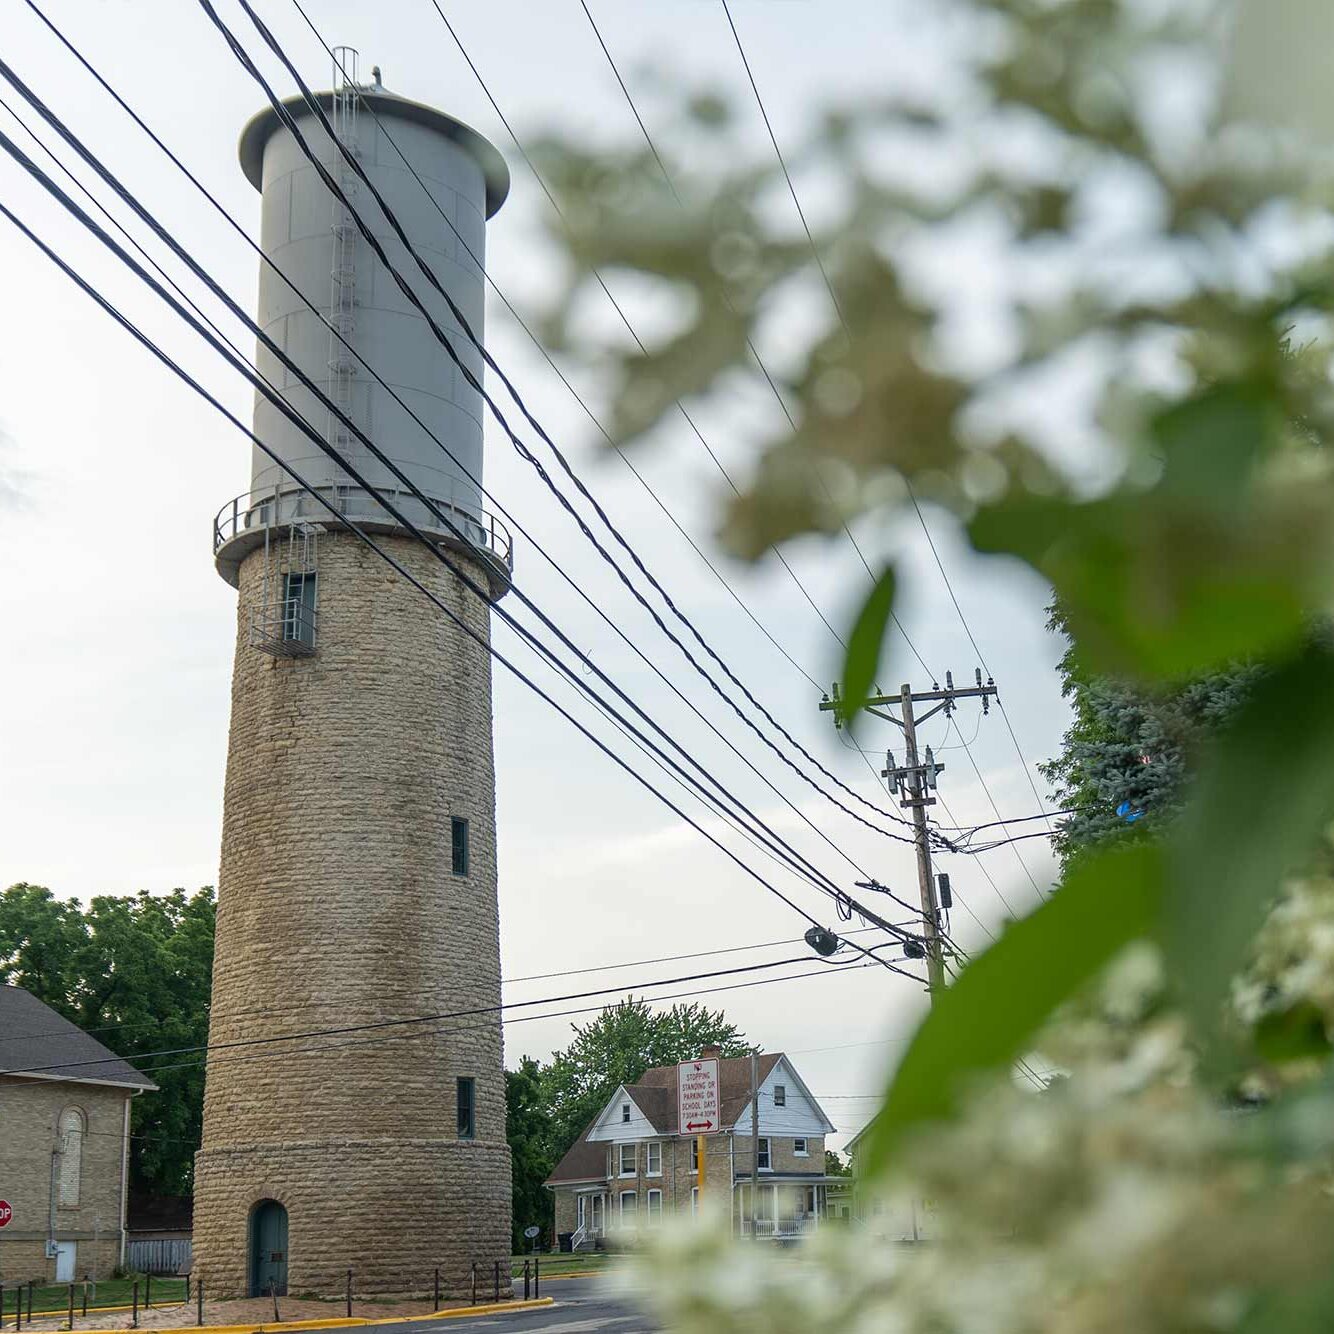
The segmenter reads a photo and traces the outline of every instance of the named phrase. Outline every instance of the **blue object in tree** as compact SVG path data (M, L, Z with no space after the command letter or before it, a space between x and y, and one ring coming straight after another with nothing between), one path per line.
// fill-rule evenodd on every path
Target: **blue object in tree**
M1127 822L1132 823L1143 817L1146 813L1142 808L1133 810L1128 800L1123 800L1116 808L1116 814Z

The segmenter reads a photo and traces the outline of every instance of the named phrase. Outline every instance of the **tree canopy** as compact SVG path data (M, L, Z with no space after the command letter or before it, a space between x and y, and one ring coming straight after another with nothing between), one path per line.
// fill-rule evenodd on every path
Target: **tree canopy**
M557 1158L566 1151L621 1084L636 1082L648 1068L679 1063L697 1056L704 1046L718 1045L726 1057L745 1055L755 1049L721 1011L712 1011L700 1003L676 1004L667 1010L654 1011L647 1001L629 999L602 1013L588 1024L574 1027L575 1037L568 1047L555 1053L542 1074L544 1100L550 1120L552 1147Z
M158 1084L160 1091L132 1100L131 1183L159 1194L185 1194L191 1190L194 1152L201 1134L204 1063L135 1061L137 1051L196 1046L207 1042L215 911L214 891L207 887L188 895L182 888L163 895L95 896L85 908L76 899L59 899L46 887L21 882L0 893L0 981L21 986L138 1067Z

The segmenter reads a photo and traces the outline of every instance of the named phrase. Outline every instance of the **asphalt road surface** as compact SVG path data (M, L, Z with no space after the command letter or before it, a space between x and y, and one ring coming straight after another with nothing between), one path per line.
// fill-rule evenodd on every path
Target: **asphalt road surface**
M497 1334L522 1334L526 1331L559 1331L563 1334L652 1334L660 1328L639 1311L632 1302L621 1296L605 1276L556 1279L543 1284L543 1295L554 1298L554 1305L525 1311L437 1321L405 1322L394 1327L395 1334L462 1334L466 1331L493 1331ZM325 1334L338 1334L337 1328Z

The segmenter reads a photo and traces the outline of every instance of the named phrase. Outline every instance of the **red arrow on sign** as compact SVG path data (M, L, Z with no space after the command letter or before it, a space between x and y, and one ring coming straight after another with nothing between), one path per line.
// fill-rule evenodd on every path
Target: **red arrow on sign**
M688 1131L696 1131L711 1130L714 1123L710 1120L704 1122L696 1123L692 1122L688 1123L686 1127Z

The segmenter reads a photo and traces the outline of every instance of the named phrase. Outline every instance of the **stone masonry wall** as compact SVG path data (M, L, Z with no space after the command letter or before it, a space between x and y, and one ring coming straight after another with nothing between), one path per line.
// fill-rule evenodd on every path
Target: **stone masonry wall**
M194 1268L215 1296L243 1292L249 1283L249 1217L258 1201L275 1198L289 1209L288 1290L340 1291L349 1267L360 1291L421 1288L438 1264L445 1282L509 1255L510 1187L499 1014L500 986L489 655L354 537L332 532L318 538L317 652L309 658L272 658L249 645L250 613L264 595L264 552L253 552L242 564L225 801L210 1039L214 1046L433 1015L432 1020L212 1052L207 1069L203 1145L195 1163ZM405 538L377 539L484 639L489 639L489 610L425 549ZM457 1079L476 1080L476 1138L457 1136ZM452 874L450 821L469 820L469 872Z
M0 1194L14 1209L13 1221L0 1232L0 1282L54 1281L56 1261L44 1255L49 1225L52 1150L57 1141L59 1117L67 1107L78 1107L84 1116L78 1205L57 1205L55 1239L75 1243L75 1277L107 1278L120 1260L124 1113L129 1091L104 1086L0 1076Z

